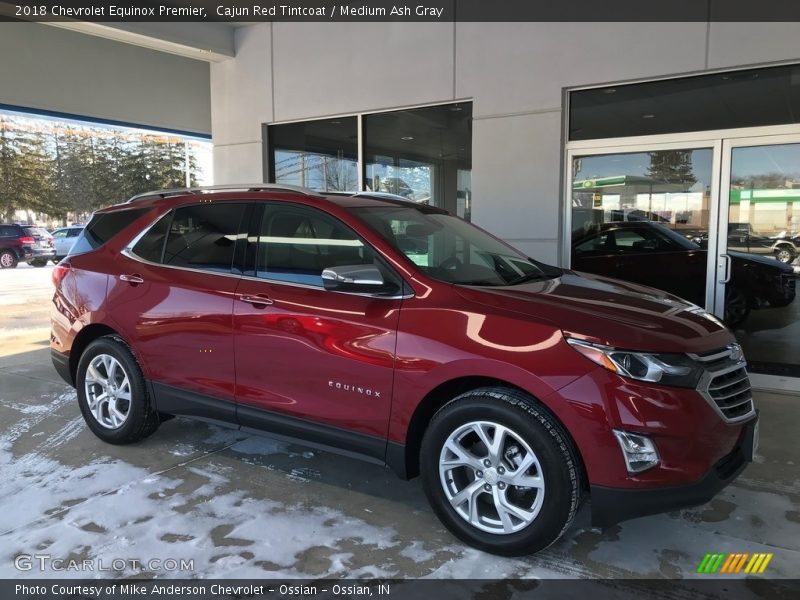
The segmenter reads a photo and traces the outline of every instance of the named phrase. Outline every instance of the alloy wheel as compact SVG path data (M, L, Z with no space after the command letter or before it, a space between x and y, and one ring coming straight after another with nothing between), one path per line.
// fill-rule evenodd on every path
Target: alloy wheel
M12 266L14 261L12 254L8 252L3 252L5 253L0 254L0 265L4 268L8 268Z
M86 371L85 382L86 398L90 412L98 424L108 429L117 429L123 425L130 414L131 402L131 387L129 378L120 362L110 354L99 354L91 360Z
M786 264L790 263L794 260L794 256L792 252L786 249L780 249L777 253L776 257L778 261Z
M545 491L545 484L539 460L531 448L518 433L503 425L489 421L473 421L460 426L448 436L441 450L439 462L440 481L448 501L459 516L476 528L490 533L506 535L522 530L534 521L542 508Z

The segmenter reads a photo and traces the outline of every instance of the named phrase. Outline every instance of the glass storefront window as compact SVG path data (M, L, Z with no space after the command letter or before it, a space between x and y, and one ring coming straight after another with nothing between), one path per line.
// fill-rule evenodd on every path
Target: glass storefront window
M463 200L459 194L465 178L471 169L471 102L363 115L365 173L364 190L394 193L415 202L438 206L457 213ZM459 215L469 217L464 204Z
M356 116L270 126L268 129L270 182L302 186L321 191L358 191L358 176L357 163L358 149Z
M732 279L726 286L726 297L738 301L747 317L737 324L734 331L743 348L751 369L778 375L800 376L800 348L797 343L800 326L800 303L795 299L797 279L800 267L800 143L733 147L731 151L731 163L727 247L732 260L748 266L748 279L741 277L739 282ZM760 294L752 293L756 287Z
M658 288L687 299L701 306L705 305L707 252L703 246L708 241L709 211L711 192L712 152L709 148L585 156L573 160L571 265L573 269L630 281Z
M569 140L582 140L774 125L800 122L800 65L780 66L701 75L572 91L569 96Z

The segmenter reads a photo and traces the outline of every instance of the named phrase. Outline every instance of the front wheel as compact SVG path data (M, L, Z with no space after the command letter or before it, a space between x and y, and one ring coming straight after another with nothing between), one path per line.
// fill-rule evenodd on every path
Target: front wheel
M436 413L423 437L420 460L421 473L426 494L434 511L443 523L456 537L481 550L505 556L519 556L542 550L557 540L572 522L578 507L580 496L579 462L571 441L559 422L543 407L521 392L503 388L481 388L459 396Z
M116 336L104 336L91 343L80 357L77 371L76 384L80 409L88 426L97 437L111 444L128 444L147 437L157 429L160 423L158 413L154 411L140 367L128 346Z
M726 290L725 299L725 323L730 327L735 327L743 323L749 315L750 307L747 296L738 288L728 285Z

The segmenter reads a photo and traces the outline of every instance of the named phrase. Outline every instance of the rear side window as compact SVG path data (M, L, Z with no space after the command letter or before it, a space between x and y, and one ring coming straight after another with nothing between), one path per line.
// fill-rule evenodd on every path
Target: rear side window
M0 237L15 237L19 236L21 232L21 228L13 225L4 225L0 227Z
M126 227L147 212L146 208L123 210L107 213L95 214L73 245L68 255L81 254L98 248L107 242Z
M183 267L229 273L231 270L236 242L246 204L230 203L188 206L177 209L171 221L163 254L162 264Z
M174 212L170 211L148 230L142 238L135 244L131 250L134 254L143 259L151 262L158 263L162 261L163 248L167 237L173 213Z

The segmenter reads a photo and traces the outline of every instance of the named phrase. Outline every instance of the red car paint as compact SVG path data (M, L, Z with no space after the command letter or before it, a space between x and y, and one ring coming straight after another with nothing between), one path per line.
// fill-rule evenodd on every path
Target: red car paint
M565 271L561 277L522 285L496 288L453 285L427 276L391 244L347 209L352 199L314 197L272 191L207 195L215 202L288 202L317 208L350 226L392 266L414 293L402 299L383 299L290 286L283 283L152 265L127 256L123 251L138 233L173 208L198 202L197 196L185 195L135 202L144 212L110 241L94 251L67 257L55 287L51 349L65 356L74 379L76 342L81 349L91 337L114 331L131 346L148 380L229 402L240 410L251 407L336 427L403 447L405 464L397 471L414 476L418 438L433 407L447 399L438 394L454 382L491 381L519 387L547 406L567 429L579 451L589 485L626 489L655 489L696 483L738 444L749 422L725 423L698 391L631 380L605 370L577 353L565 340L565 336L636 351L705 353L722 348L736 340L721 324L698 313L692 306L664 292L607 278ZM659 449L661 465L634 476L628 473L612 430L616 428L650 435ZM120 281L120 275L133 275L143 282ZM130 210L126 204L105 210Z

